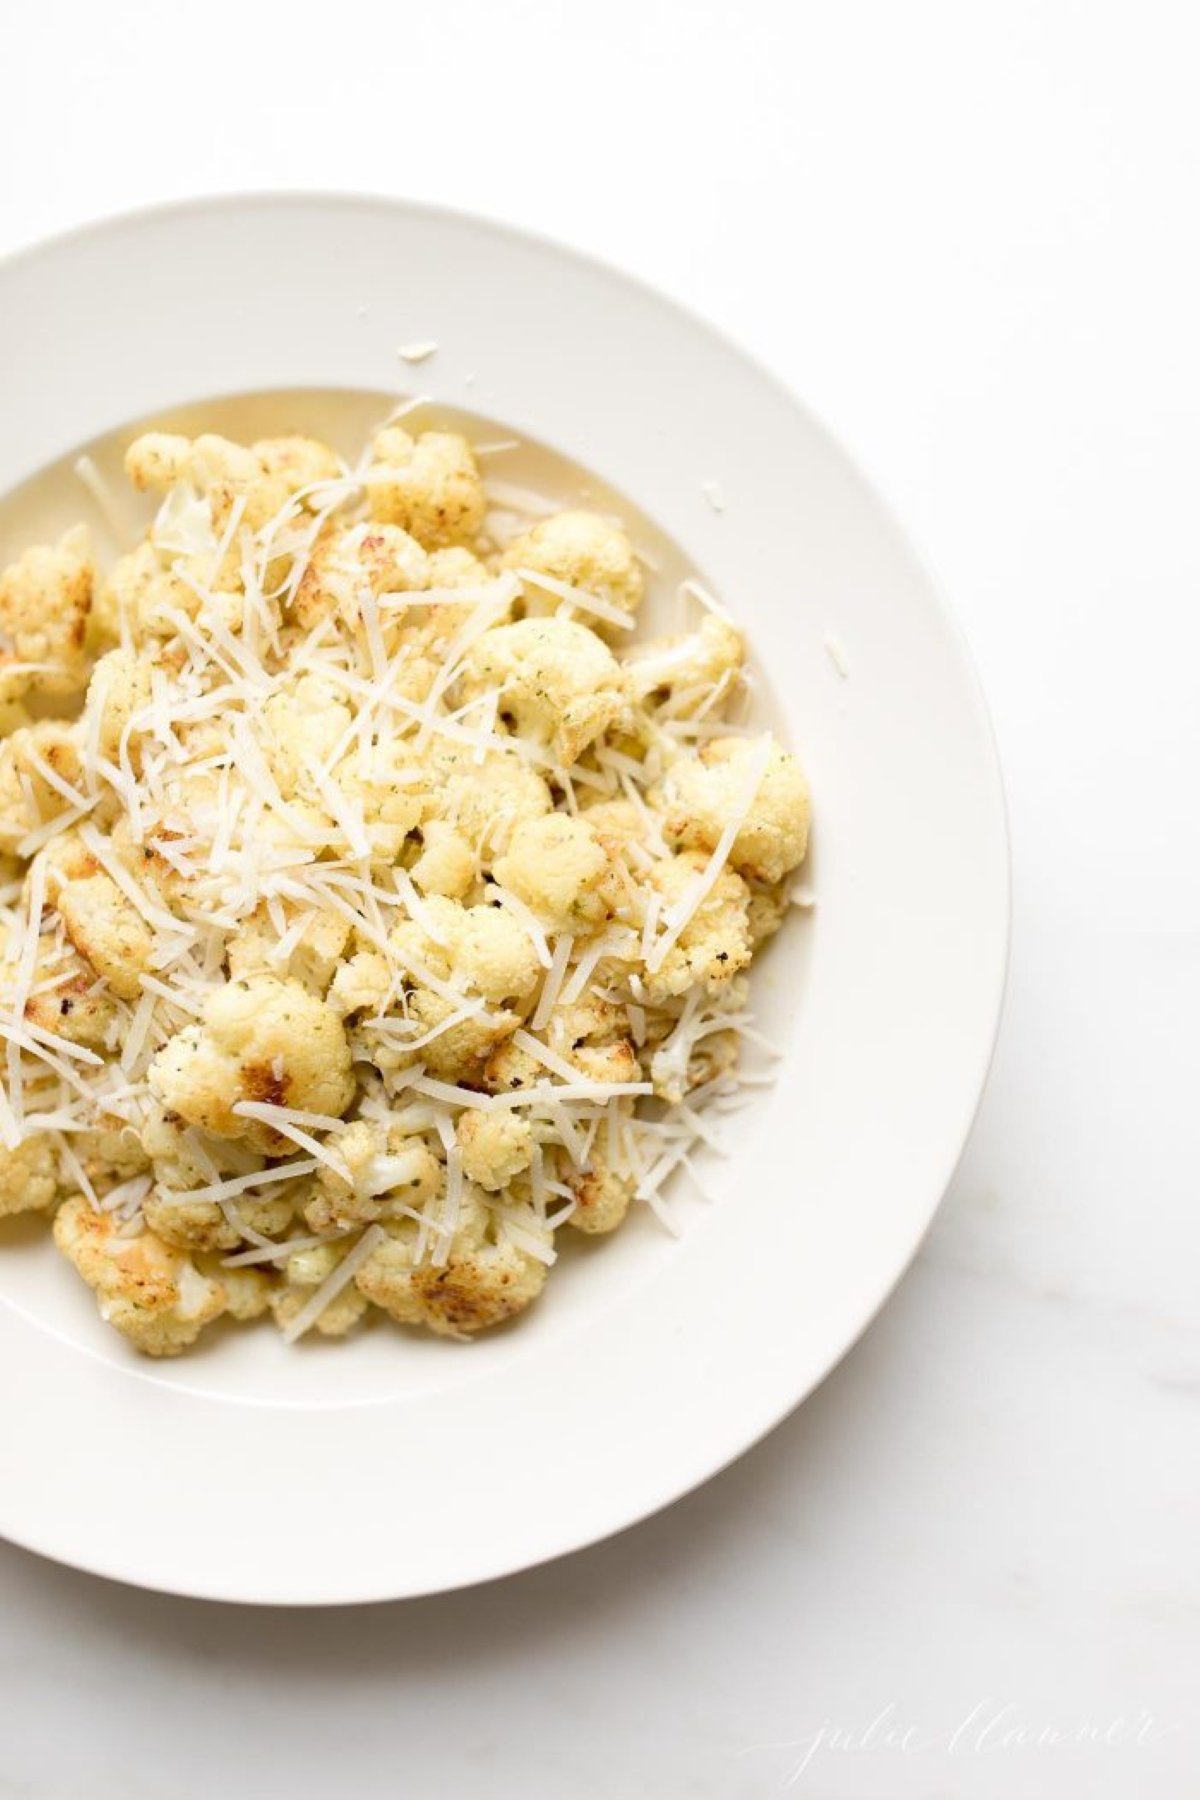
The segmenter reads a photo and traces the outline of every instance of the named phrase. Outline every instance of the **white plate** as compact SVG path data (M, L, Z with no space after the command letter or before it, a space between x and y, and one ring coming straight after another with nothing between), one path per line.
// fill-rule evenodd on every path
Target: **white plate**
M747 627L777 715L808 769L815 793L814 914L796 919L762 962L754 1004L786 1046L777 1087L736 1120L736 1156L705 1171L715 1205L682 1204L688 1228L676 1242L648 1217L567 1259L534 1312L496 1336L462 1347L379 1329L350 1344L284 1347L267 1328L215 1334L211 1347L173 1364L145 1364L97 1319L92 1298L35 1227L16 1222L0 1232L0 1532L49 1556L138 1584L201 1596L288 1603L370 1600L436 1591L501 1575L594 1541L665 1505L736 1457L801 1400L861 1332L912 1256L950 1177L975 1109L998 1021L1007 939L1007 852L1001 788L985 710L961 641L922 567L875 494L815 421L775 380L694 318L624 277L551 245L482 222L381 200L304 197L220 200L123 219L44 246L0 268L1 495L59 462L0 508L0 550L89 511L59 461L92 440L112 455L128 422L213 396L284 390L290 397L204 409L218 424L258 417L353 436L378 410L381 391L419 390L562 454L618 489L644 540L669 567L694 564ZM569 465L533 448L494 473L530 475L568 495L579 483ZM415 369L397 360L397 346L432 337L441 349ZM714 480L725 498L718 512L701 487Z

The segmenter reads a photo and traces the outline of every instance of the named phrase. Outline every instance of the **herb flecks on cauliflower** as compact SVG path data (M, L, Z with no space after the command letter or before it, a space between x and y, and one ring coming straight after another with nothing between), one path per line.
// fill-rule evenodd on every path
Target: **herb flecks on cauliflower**
M289 1144L271 1125L255 1122L234 1111L240 1101L292 1108L337 1118L348 1108L354 1093L349 1045L337 1014L296 982L265 975L226 983L208 1000L200 1024L181 1029L157 1056L149 1071L149 1086L159 1100L186 1121L218 1137L243 1139L266 1152L278 1154Z

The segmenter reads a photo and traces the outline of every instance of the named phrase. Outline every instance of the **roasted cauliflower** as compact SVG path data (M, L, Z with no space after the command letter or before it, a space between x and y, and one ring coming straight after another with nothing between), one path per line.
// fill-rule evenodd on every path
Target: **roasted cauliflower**
M219 1317L335 1340L387 1320L459 1339L505 1323L536 1301L566 1234L604 1237L644 1203L670 1218L666 1179L695 1179L690 1152L719 1134L758 1036L749 997L752 957L790 916L788 878L806 857L811 803L797 759L734 717L753 692L742 636L692 582L679 588L706 611L667 637L638 636L649 576L620 523L574 504L549 514L485 475L462 433L389 422L356 463L296 432L242 444L222 435L145 431L127 445L126 470L149 521L142 540L98 570L82 527L26 552L0 574L0 945L5 1091L0 1106L0 1217L43 1218L110 1324L147 1356L183 1353Z

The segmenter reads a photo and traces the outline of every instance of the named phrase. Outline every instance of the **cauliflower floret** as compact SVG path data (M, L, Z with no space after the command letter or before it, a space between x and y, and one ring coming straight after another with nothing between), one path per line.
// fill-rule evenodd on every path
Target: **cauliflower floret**
M706 614L696 632L682 636L673 636L641 644L623 662L632 693L640 700L651 694L665 698L684 694L688 690L696 689L694 706L683 705L676 710L685 715L703 702L710 703L714 689L727 692L745 662L745 649L742 637L730 623L714 614Z
M141 491L163 492L188 477L192 441L181 435L162 432L149 432L141 435L128 446L124 460L125 471L135 488Z
M234 504L242 502L241 520L251 531L259 531L280 513L294 494L314 481L334 479L342 472L334 453L314 440L301 438L266 439L249 449L216 434L202 434L193 441L178 435L154 432L142 435L129 446L125 459L126 472L137 489L164 492L186 481L198 489L208 502L215 536L226 530Z
M125 1000L137 999L142 991L138 976L149 968L154 945L153 934L110 876L101 871L65 883L53 902L71 942L94 971L105 979L113 993Z
M280 940L270 921L265 908L260 908L230 936L227 946L228 971L231 979L242 979L261 973L291 976L316 993L324 995L335 975L344 965L344 953L352 931L350 923L337 914L310 911L306 914L303 933L292 949L284 967L271 960Z
M413 591L430 585L430 559L415 538L396 524L377 524L328 529L319 541L300 581L290 608L302 628L310 630L331 613L352 629L360 625L361 613L360 595L365 587L378 599L383 594Z
M97 594L94 607L94 626L102 639L119 639L126 630L136 646L151 640L172 638L178 630L173 613L194 619L202 605L201 595L182 577L185 570L219 594L218 614L230 629L240 628L243 601L240 593L232 593L230 584L237 579L228 557L213 583L209 555L201 558L175 558L160 550L148 539L115 561Z
M388 1241L377 1246L355 1277L360 1292L403 1324L423 1324L439 1335L459 1336L497 1325L525 1309L539 1295L547 1272L544 1264L526 1250L502 1237L502 1227L474 1189L465 1189L457 1226L444 1267L416 1259L418 1226L409 1219L387 1224ZM530 1233L543 1232L532 1209L526 1209Z
M368 492L370 509L374 519L402 526L429 550L471 541L478 533L484 521L485 499L482 481L470 445L458 434L434 431L424 432L415 440L398 425L381 430L373 441Z
M99 1112L93 1129L72 1134L70 1141L75 1153L97 1193L149 1171L150 1162L142 1144L137 1127L116 1115Z
M392 987L392 972L385 958L376 950L359 950L338 966L327 995L328 1005L342 1018L361 1012L376 1013L387 997Z
M0 1218L22 1213L45 1210L54 1203L58 1189L57 1165L51 1141L45 1135L25 1139L16 1149L0 1148Z
M432 819L422 827L422 849L411 870L412 881L422 893L456 899L462 898L476 881L476 859L467 840L446 821Z
M42 695L77 694L86 684L88 668L85 646L95 575L85 530L80 526L64 536L54 547L33 546L0 575L0 632L10 646L0 651L0 700L16 699L32 688ZM26 665L49 665L29 669Z
M603 641L585 625L556 616L526 619L484 631L469 649L460 683L465 696L498 689L501 719L511 720L519 735L535 743L551 746L564 765L574 764L584 749L614 725L626 711L626 694L621 669Z
M0 740L8 738L19 729L26 728L32 723L31 716L25 707L16 701L0 699Z
M256 1199L240 1196L228 1203L228 1212L215 1202L190 1202L175 1195L167 1188L156 1188L144 1201L143 1210L147 1225L165 1242L184 1249L226 1253L241 1246L255 1233L272 1238L287 1229L295 1217L292 1198Z
M599 801L585 806L579 816L590 826L600 842L606 845L613 854L622 854L632 846L643 845L646 841L647 827L644 815L635 803L627 799Z
M670 843L711 853L742 798L752 758L758 753L755 740L742 737L711 739L695 757L682 757L670 767L660 796L651 798L665 810L664 831ZM801 864L807 851L810 809L808 786L796 759L773 743L765 772L730 852L730 865L748 878L772 884Z
M494 878L523 902L552 930L566 930L600 922L609 910L599 889L609 869L609 858L587 819L557 812L517 826L507 852L493 863Z
M551 1039L553 1048L576 1066L589 1080L618 1083L638 1080L640 1072L636 1050L627 1035L627 1016L623 1009L595 995L569 1006L559 1005L551 1019Z
M469 549L461 545L432 551L427 558L427 579L423 585L430 589L468 587L485 584L492 579L487 565ZM464 608L451 607L447 609L459 619L468 616ZM438 607L433 610L439 617L443 609Z
M681 995L700 982L711 996L722 994L739 972L749 966L752 954L748 921L749 891L741 876L726 866L656 970L645 975L646 992L654 1003ZM687 852L656 864L650 877L662 896L664 914L684 897L707 865L704 854Z
M263 742L265 757L284 798L292 799L303 786L309 798L321 803L319 791L304 781L314 765L323 765L342 739L353 719L350 708L334 685L314 674L302 674L295 680L280 684L262 708L267 729Z
M23 1014L29 1023L100 1054L113 1052L118 1046L119 1016L115 1000L105 993L91 991L97 987L96 973L70 946L58 950L49 934L40 939L36 956L31 990ZM0 964L0 989L14 977L12 963Z
M461 1008L458 1004L428 988L418 987L409 996L408 1013L423 1035L437 1031L417 1053L402 1052L392 1058L387 1050L381 1050L377 1059L381 1066L402 1066L419 1057L431 1076L462 1085L473 1085L480 1080L489 1058L521 1024L519 1015L508 1010L492 1011L467 1017L445 1029L445 1021Z
M789 894L785 885L751 882L748 919L752 947L756 950L779 930L787 917L790 906Z
M317 1173L315 1191L303 1210L308 1228L317 1233L375 1220L393 1211L396 1201L417 1209L437 1191L441 1178L441 1165L421 1139L406 1140L397 1137L394 1145L384 1127L357 1120L329 1144L349 1170L349 1182L324 1164Z
M121 1237L115 1217L94 1211L80 1195L67 1198L54 1219L55 1243L98 1296L102 1316L144 1353L160 1357L178 1354L194 1342L202 1329L224 1310L227 1295L222 1284L203 1275L188 1255L167 1244L148 1229L133 1237Z
M337 787L362 814L372 857L387 862L395 861L409 836L421 822L429 805L428 773L404 742L399 740L376 745L365 776L360 770L358 755L352 750L334 772L333 778Z
M45 764L59 779L78 791L83 771L77 740L77 727L52 718L18 730L0 743L0 843L10 849L42 822L62 812L65 798L46 778L39 764Z
M210 1153L218 1148L216 1139L198 1148L193 1132L164 1107L152 1103L147 1108L141 1124L140 1141L144 1153L149 1160L157 1183L168 1190L185 1191L206 1185L214 1165L220 1173L220 1161ZM246 1173L254 1166L254 1160L247 1160Z
M251 1173L259 1159L248 1156L243 1148L212 1139L203 1144L171 1114L153 1105L144 1118L139 1142L155 1178L155 1187L143 1204L147 1223L163 1239L184 1248L224 1252L238 1247L251 1232L274 1238L292 1223L295 1199L287 1189L258 1197L248 1194L238 1195L223 1207L216 1202L188 1200L187 1193L208 1183L214 1166L218 1175Z
M739 1060L739 1041L736 1031L730 1030L711 1032L695 1040L689 1033L675 1034L675 1019L667 1015L655 1021L651 1042L650 1075L656 1095L674 1105L679 1104L693 1088L732 1071ZM730 1000L736 995L742 983L735 981L730 987Z
M610 521L589 512L571 510L546 518L508 545L503 557L504 566L517 570L525 569L580 589L619 609L632 622L645 592L642 570L625 532ZM547 591L534 588L527 596L528 615L553 610L563 602L551 596L545 604L537 604ZM615 635L621 630L597 619L592 628L602 636Z
M553 801L546 783L533 769L514 756L493 752L476 766L467 755L452 754L439 759L437 785L427 804L427 811L453 825L462 837L478 851L481 868L486 870L494 857L504 852L517 825L523 820L544 816L553 809Z
M313 1246L291 1253L285 1266L286 1285L275 1290L271 1298L271 1306L277 1323L281 1328L289 1325L310 1302L315 1291L337 1268L350 1246L345 1242ZM368 1299L351 1280L334 1296L315 1320L312 1328L323 1336L337 1338L346 1335L368 1310Z
M452 974L490 1002L525 998L536 986L540 973L537 954L524 928L509 912L498 906L481 905L458 909L462 916L454 919L451 938ZM427 902L430 907L438 905L436 897ZM459 905L453 901L441 903L446 907Z
M513 1111L491 1112L469 1107L460 1114L457 1124L457 1140L462 1153L464 1173L468 1180L489 1191L501 1191L529 1167L533 1146L532 1126Z
M261 975L225 984L208 999L201 1024L182 1029L156 1056L148 1072L151 1089L164 1105L192 1124L219 1137L242 1138L268 1154L282 1154L290 1143L269 1126L241 1118L232 1110L237 1101L259 1101L335 1116L343 1114L354 1093L349 1045L337 1013L293 980Z
M201 1255L195 1258L197 1268L212 1280L219 1282L226 1294L225 1312L239 1323L253 1321L269 1311L277 1283L274 1271L251 1266L227 1267L216 1257Z
M536 1085L546 1079L546 1069L530 1052L506 1039L495 1047L483 1065L482 1080L487 1091L495 1093L525 1089Z
M294 496L313 485L338 479L343 471L338 457L328 445L306 436L293 434L256 441L251 448L263 473L281 483L289 495ZM313 510L328 502L329 495L321 494L313 497L306 496L301 503Z
M117 648L104 655L94 664L83 712L84 721L99 713L99 727L96 739L100 753L115 765L119 762L122 739L135 716L149 705L151 697L151 670L147 661L127 648ZM130 733L128 744L130 756L136 759L138 734Z
M525 998L536 985L541 971L537 955L526 931L510 913L498 906L483 905L468 907L439 896L431 896L423 902L421 924L404 919L393 930L391 940L401 958L414 957L441 980L452 980L491 1002Z
M617 1229L626 1217L634 1189L634 1179L618 1175L603 1159L593 1155L590 1167L583 1171L567 1171L565 1184L571 1189L575 1202L575 1209L566 1221L577 1230L589 1235L609 1233Z

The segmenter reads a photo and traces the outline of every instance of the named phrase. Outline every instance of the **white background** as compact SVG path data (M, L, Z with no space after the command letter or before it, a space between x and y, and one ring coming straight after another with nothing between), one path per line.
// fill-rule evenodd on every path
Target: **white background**
M1198 35L1188 0L806 1L790 5L615 0L585 9L552 0L75 6L42 2L3 27L0 250L108 211L200 191L277 186L377 189L495 213L608 256L693 304L781 372L873 471L941 575L967 629L994 709L1012 807L1016 930L1008 1007L994 1073L971 1146L920 1261L868 1336L802 1411L732 1470L663 1516L568 1561L471 1593L356 1612L256 1613L124 1591L0 1546L0 1796L300 1796L747 1797L793 1791L831 1800L1183 1796L1200 1778L1196 1685L1200 1358L1196 1333L1200 691L1200 297Z

